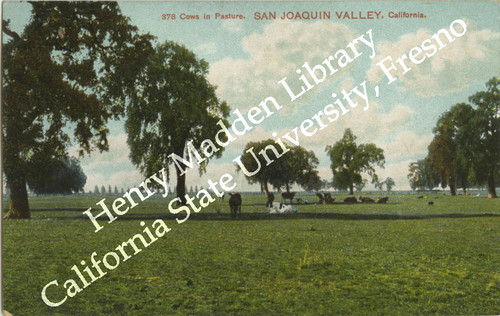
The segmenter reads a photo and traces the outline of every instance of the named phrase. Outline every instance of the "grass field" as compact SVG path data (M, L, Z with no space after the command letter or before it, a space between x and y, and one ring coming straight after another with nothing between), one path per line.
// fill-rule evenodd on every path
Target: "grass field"
M129 314L134 315L195 314L417 314L500 314L500 200L463 196L452 197L434 193L418 200L417 195L401 195L393 194L386 205L369 204L297 205L299 214L289 216L269 216L264 206L265 197L261 195L243 195L243 220L230 220L227 202L216 202L179 226L167 209L168 199L152 197L109 225L104 221L105 228L96 234L91 222L82 215L82 210L95 206L102 196L31 197L32 219L3 221L3 274L4 308L15 315ZM63 297L62 283L69 278L76 278L70 268L89 258L94 251L102 255L141 231L140 221L145 220L147 226L161 216L172 230L168 234L56 308L47 307L41 299L41 289L51 281L57 278L61 290L51 295ZM302 196L312 202L318 200L313 196ZM114 197L108 196L106 201L113 201Z

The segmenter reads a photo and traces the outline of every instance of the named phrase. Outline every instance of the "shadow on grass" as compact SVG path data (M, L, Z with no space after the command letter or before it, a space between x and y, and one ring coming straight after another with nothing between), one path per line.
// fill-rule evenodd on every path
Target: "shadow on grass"
M242 213L241 218L233 219L230 213L192 213L190 215L189 220L269 220L292 219L324 219L347 220L413 220L439 218L463 218L486 217L500 217L500 214L490 213L469 214L459 213L427 214L368 214L346 213L333 212L323 213L317 213L303 212L283 214L253 213ZM185 213L178 215L167 213L154 213L145 215L140 214L119 216L117 220L150 220L155 219L174 220L177 218L184 218ZM83 214L76 216L54 216L39 218L37 219L64 220L70 220L81 219L88 220L89 218ZM97 220L108 221L106 216L102 216ZM31 211L38 212L43 211L39 209ZM74 209L59 209L62 210L76 210ZM51 212L56 209L50 209Z

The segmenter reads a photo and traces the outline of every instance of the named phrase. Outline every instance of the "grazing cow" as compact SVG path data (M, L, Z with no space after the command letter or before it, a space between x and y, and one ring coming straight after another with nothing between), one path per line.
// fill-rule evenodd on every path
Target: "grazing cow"
M325 202L328 204L333 204L335 199L336 198L332 198L330 193L325 193Z
M318 196L319 200L318 204L323 204L324 202L324 198L322 193L317 193L316 195Z
M374 203L376 202L372 199L368 197L364 197L360 196L359 201L360 199L361 203Z
M344 203L356 203L358 202L356 198L357 197L352 196L348 196L348 197L344 199Z
M378 204L384 204L388 201L388 197L382 197L384 198L380 198L375 202Z
M271 207L273 203L274 199L275 198L273 193L269 193L268 192L267 197L266 207Z
M285 192L283 193L282 194L282 198L285 203L287 199L288 200L289 200L291 204L295 194L295 192Z
M434 205L434 202L433 201L429 201L428 204L429 205Z
M425 198L423 197L425 196L421 195L416 198L420 199Z
M235 217L241 218L241 209L242 199L240 194L238 193L230 193L229 204L231 212L232 218L237 218Z

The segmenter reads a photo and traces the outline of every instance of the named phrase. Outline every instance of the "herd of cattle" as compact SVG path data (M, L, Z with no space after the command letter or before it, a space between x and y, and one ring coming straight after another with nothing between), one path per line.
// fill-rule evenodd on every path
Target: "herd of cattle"
M373 203L384 204L388 201L388 197L383 197L376 200L368 197L364 197L360 196L358 200L355 196L349 196L342 201L345 203ZM335 200L335 197L332 197L330 193L316 193L319 200L316 204L333 204ZM282 201L286 203L288 200L291 204L295 195L295 192L286 192L282 194ZM275 198L273 193L268 193L266 206L271 206ZM298 204L306 204L308 202L298 197L296 200Z
M275 209L278 210L282 210L284 204L288 201L291 205L295 196L295 192L283 192L282 195L282 203L278 203L274 202L275 197L273 193L268 193L267 198L266 207L270 208L270 212ZM231 212L233 218L241 217L241 209L242 199L240 193L229 193L230 195L229 204ZM373 203L384 204L388 201L388 197L383 197L376 200L368 197L364 197L360 196L358 200L355 196L349 196L342 201L345 203ZM316 204L333 204L335 200L335 197L332 197L330 193L316 193L319 200ZM296 200L298 204L307 204L308 202L298 197ZM297 209L290 208L295 211ZM279 206L277 209L277 204ZM224 199L222 196L222 200Z

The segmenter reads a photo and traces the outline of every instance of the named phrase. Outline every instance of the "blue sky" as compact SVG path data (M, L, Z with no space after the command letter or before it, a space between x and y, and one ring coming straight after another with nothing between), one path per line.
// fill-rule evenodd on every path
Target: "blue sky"
M392 177L396 183L395 189L408 189L407 172L409 163L424 157L432 137L432 130L440 114L458 102L466 102L469 95L484 89L484 84L489 78L500 75L499 52L500 38L499 29L500 5L493 1L449 2L364 2L119 2L123 13L142 31L155 35L160 43L168 39L182 44L210 63L209 80L218 86L217 95L232 107L244 113L268 96L274 96L284 108L226 148L222 158L210 162L206 175L200 177L196 169L188 173L188 185L206 186L208 179L216 179L228 172L238 179L236 190L246 191L253 188L246 183L242 174L237 174L232 160L240 154L248 141L272 138L272 132L283 135L334 101L332 93L339 95L342 89L349 90L366 80L369 87L380 86L380 97L371 99L367 112L358 107L303 142L302 146L315 152L320 161L320 175L331 180L330 162L323 149L340 139L345 128L350 127L358 137L360 143L374 142L385 151L386 167L378 171L381 178ZM110 151L102 154L95 153L82 160L82 166L88 177L86 190L91 190L96 185L132 187L143 181L143 177L129 161L123 122L110 122ZM366 33L371 28L377 53L373 60L369 58L370 52L368 47L361 48L363 55L292 103L277 82L286 76L290 81L298 79L295 70L307 62L312 66L320 63L326 57L345 47L353 39ZM400 74L397 81L388 86L376 63L387 56L396 59L442 28L448 29L451 22L457 19L465 20L468 32L420 64L412 66L412 70L404 75ZM287 11L331 11L331 19L314 21L254 20L254 12L276 12L278 16ZM4 1L4 18L10 18L13 27L20 31L29 16L30 4ZM377 20L362 20L338 19L335 13L339 11L365 15L367 11L380 11L384 18ZM422 19L388 18L390 12L420 12L427 17ZM245 20L214 20L215 13L244 14ZM181 13L193 15L211 14L211 20L179 20ZM176 14L176 20L162 20L162 14Z

